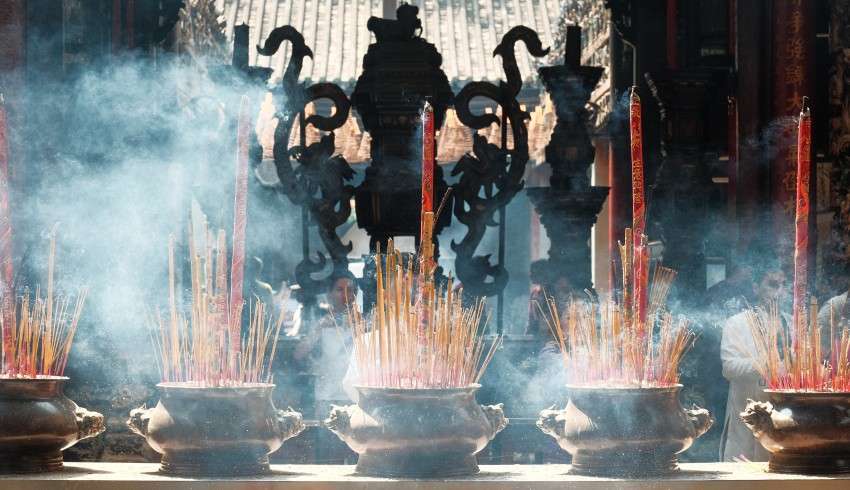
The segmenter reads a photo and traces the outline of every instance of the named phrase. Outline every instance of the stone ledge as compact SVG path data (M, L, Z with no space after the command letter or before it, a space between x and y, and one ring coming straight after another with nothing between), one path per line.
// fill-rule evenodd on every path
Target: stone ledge
M240 478L185 479L168 477L158 474L158 465L147 463L66 463L64 472L50 474L0 476L0 487L4 490L43 490L76 489L99 490L145 490L186 488L223 490L250 489L372 489L376 488L409 489L437 488L454 489L559 489L645 489L661 487L667 489L698 489L713 488L726 490L749 489L782 490L789 489L850 489L850 474L839 477L816 477L796 475L782 475L766 473L766 463L697 463L681 464L682 471L672 477L659 479L623 480L569 475L569 465L486 465L481 467L481 473L472 477L441 480L403 480L381 479L355 476L353 466L323 465L272 465L272 474L250 479Z

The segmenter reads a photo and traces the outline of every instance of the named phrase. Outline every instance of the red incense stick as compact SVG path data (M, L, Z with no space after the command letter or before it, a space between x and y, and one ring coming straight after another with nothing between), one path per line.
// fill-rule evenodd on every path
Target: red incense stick
M425 212L434 212L434 175L435 167L434 154L435 139L434 116L433 108L426 100L422 114L423 139L422 162L421 195L421 221L425 216Z
M647 256L642 250L644 246L645 220L644 169L642 142L642 125L641 102L635 87L631 89L629 118L630 124L632 175L632 196L634 264L633 278L634 284L635 319L639 326L645 321L647 299L648 265L644 263Z
M810 155L811 149L811 120L807 97L804 97L798 128L797 158L796 201L795 234L794 266L793 304L794 326L798 324L801 310L806 304L807 278L807 261L809 234L808 228L810 204L809 187L811 167Z
M249 101L247 96L243 96L240 105L237 135L237 161L235 185L234 220L231 267L231 279L230 302L231 313L230 334L230 362L233 369L236 365L236 358L241 347L241 313L243 301L243 288L246 241L248 178L250 127Z

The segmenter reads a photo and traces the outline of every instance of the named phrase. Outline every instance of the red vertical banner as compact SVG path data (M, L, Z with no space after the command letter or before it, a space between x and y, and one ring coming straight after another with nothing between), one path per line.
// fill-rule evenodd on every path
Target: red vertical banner
M235 373L236 358L240 349L241 339L241 313L243 299L244 265L246 249L248 182L249 153L251 130L250 104L247 96L243 96L241 100L238 119L236 171L234 201L234 219L231 268L230 306L231 310L230 337L230 356L231 366Z
M797 144L797 168L796 191L795 228L793 303L794 325L798 325L799 314L806 305L808 270L809 219L810 205L809 189L811 170L811 118L807 98L804 96L802 111L799 118Z
M678 9L677 0L667 0L666 7L666 48L667 68L675 71L678 67L678 58L677 49L678 45L677 38L677 26Z
M635 322L639 325L644 325L647 299L648 257L644 250L646 246L645 231L646 226L645 209L645 191L644 166L642 144L642 122L641 101L634 86L631 91L629 116L630 126L632 174L632 203L633 243L626 246L632 246L634 251L633 255L634 307Z
M13 372L12 356L14 341L14 287L13 283L14 271L12 256L12 236L11 215L9 207L9 144L8 139L7 116L3 99L0 94L0 259L2 263L0 274L0 294L2 294L2 306L0 306L2 317L2 335L4 362L3 367L5 372Z

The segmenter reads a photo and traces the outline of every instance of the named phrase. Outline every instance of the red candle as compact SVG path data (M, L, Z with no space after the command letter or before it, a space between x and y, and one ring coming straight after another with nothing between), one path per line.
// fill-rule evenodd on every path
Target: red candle
M231 311L230 336L230 356L231 366L235 371L237 353L240 349L241 339L241 308L243 301L243 284L246 241L249 147L251 127L250 122L250 104L247 96L243 96L240 105L237 133L237 152L235 190L233 239L232 248L230 304Z
M424 218L426 212L434 212L434 187L435 153L434 149L435 143L434 114L432 106L426 100L422 113L422 142L423 146L422 153L421 201L421 218Z
M797 155L796 202L795 233L794 268L793 303L794 324L797 326L800 312L806 306L807 276L808 232L810 204L809 187L811 167L810 155L811 151L811 119L808 98L804 97L798 128Z
M629 118L630 126L632 173L632 198L633 225L634 271L633 271L635 311L636 320L642 323L645 319L647 295L648 264L643 263L649 260L644 250L645 219L644 176L644 167L642 145L642 134L641 103L635 87L631 89Z
M3 98L0 94L0 260L2 260L2 274L0 274L0 294L2 294L2 311L3 323L2 332L3 352L5 356L3 367L5 372L12 372L14 367L12 356L14 341L14 295L13 284L14 271L12 257L12 236L11 217L9 207L9 147L7 137L7 118Z

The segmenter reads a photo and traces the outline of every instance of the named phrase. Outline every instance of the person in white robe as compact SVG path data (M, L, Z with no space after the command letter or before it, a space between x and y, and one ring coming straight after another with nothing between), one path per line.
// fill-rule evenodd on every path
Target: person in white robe
M732 461L744 459L752 461L766 461L769 455L740 419L740 413L745 409L748 399L763 400L763 392L765 385L755 366L755 343L744 311L729 318L724 324L721 343L722 374L729 382L729 391L720 448L722 461ZM784 296L786 283L785 276L781 269L777 266L760 270L756 273L754 290L757 306L766 307L772 302L778 301ZM782 314L783 318L788 324L787 315Z

